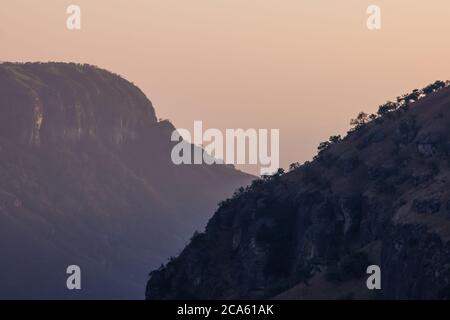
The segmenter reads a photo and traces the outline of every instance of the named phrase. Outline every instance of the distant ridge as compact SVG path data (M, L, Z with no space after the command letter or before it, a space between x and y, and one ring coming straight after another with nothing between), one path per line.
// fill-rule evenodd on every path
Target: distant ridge
M93 66L71 63L1 63L0 69L0 299L63 299L67 298L100 299L142 299L144 295L148 269L160 265L184 245L194 230L202 229L219 200L231 194L236 188L248 184L253 177L228 166L174 166L170 160L172 124L168 121L158 122L152 104L140 89L121 77L110 72ZM66 267L73 264L80 265L83 274L81 291L69 291L66 287Z

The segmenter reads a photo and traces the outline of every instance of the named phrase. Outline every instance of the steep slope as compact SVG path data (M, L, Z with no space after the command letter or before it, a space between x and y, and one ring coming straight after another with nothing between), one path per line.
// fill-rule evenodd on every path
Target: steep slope
M316 159L301 166L293 165L289 173L280 172L274 176L254 182L251 187L223 203L208 224L205 233L197 234L179 256L163 267L152 272L147 287L147 299L188 298L209 298L218 299L241 298L320 299L345 299L358 298L409 299L450 298L450 90L447 83L437 82L432 85L399 98L397 103L387 103L380 107L379 116L361 114L352 122L356 127L343 139L332 137L329 142L321 144ZM381 267L381 290L368 291L366 268L373 263Z
M56 63L32 63L22 64L2 63L0 67L0 298L143 298L149 265L156 267L183 247L194 230L203 228L218 200L231 194L235 188L248 183L252 177L227 166L174 166L169 156L173 145L169 138L174 128L169 121L158 122L152 104L137 87L115 74L87 65ZM82 272L82 291L68 291L66 287L66 267L73 264L80 265Z

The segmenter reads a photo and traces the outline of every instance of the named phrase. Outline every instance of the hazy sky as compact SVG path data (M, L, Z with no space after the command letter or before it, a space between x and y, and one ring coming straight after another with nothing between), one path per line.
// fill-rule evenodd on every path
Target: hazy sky
M51 0L0 0L0 61L70 61L94 64L120 74L139 86L154 103L158 117L170 119L177 127L192 129L194 120L203 120L205 127L221 128L280 128L281 165L285 166L294 161L302 162L312 157L318 144L333 134L346 132L349 121L358 111L376 112L378 104L438 79L450 79L450 1L446 0L281 0L122 0L79 0L73 1ZM71 4L80 5L82 12L82 30L70 32L66 27L66 7ZM369 4L380 5L382 12L382 30L370 32L366 26L366 10Z

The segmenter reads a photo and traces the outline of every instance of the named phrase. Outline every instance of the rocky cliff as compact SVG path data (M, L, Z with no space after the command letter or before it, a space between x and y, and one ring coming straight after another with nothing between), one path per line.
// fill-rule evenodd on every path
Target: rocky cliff
M231 194L235 188L248 183L252 177L227 166L174 166L169 155L173 145L169 138L174 128L169 121L157 121L151 102L136 86L116 74L88 65L57 63L30 63L24 64L2 63L0 70L0 298L143 298L149 266L157 267L184 246L192 232L203 227L219 200ZM82 272L82 291L68 291L66 287L66 267L73 264L80 265Z
M312 162L292 165L289 172L280 171L273 176L254 181L251 186L223 202L208 224L205 232L195 234L190 243L178 257L159 269L152 272L147 287L147 299L176 299L180 298L207 299L275 298L282 299L411 299L450 298L450 89L447 83L437 82L421 90L417 90L381 106L377 115L361 114L351 122L355 126L344 139L334 136L319 146L319 153ZM368 290L366 269L370 265L378 265L381 269L381 290Z

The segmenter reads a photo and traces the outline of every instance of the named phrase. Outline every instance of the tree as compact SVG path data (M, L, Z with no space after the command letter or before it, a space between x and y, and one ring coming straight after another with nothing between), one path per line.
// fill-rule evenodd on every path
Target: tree
M382 116L388 114L388 113L393 111L397 109L399 105L393 102L389 101L384 104L379 106L378 112L378 115Z
M434 83L427 86L423 89L423 93L425 94L429 94L439 90L445 87L446 87L446 83L438 80L439 81L434 82Z
M411 93L407 94L404 98L405 104L407 105L411 103L413 103L417 101L421 95L421 91L417 89L414 89Z
M355 128L353 129L357 129L363 126L369 121L368 114L364 112L360 112L355 119L351 119L350 124L351 125Z
M325 150L331 145L329 141L324 141L326 142L321 142L318 147L318 149L317 147L319 153L323 152Z
M332 135L334 136L330 136L329 141L331 143L336 143L340 141L341 139L341 135Z
M332 135L334 136L330 136L329 140L324 142L321 142L318 147L318 152L319 154L327 149L333 144L338 142L341 141L341 136L339 135Z
M295 162L295 163L290 164L289 169L289 171L292 171L300 167L300 163L299 162Z

